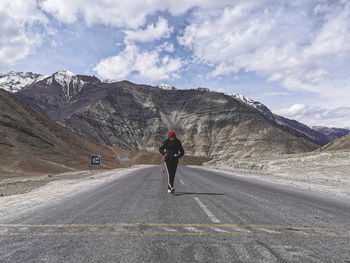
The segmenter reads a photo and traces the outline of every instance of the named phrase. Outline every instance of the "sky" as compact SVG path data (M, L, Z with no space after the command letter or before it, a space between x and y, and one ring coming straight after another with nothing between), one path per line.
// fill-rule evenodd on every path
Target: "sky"
M0 0L0 72L16 71L49 74L65 69L77 74L94 75L102 79L122 80L126 79L136 83L155 85L165 83L180 89L204 87L229 94L238 93L264 104L275 113L307 124L337 127L350 127L350 0L344 0L208 0L134 0L130 1L118 0Z

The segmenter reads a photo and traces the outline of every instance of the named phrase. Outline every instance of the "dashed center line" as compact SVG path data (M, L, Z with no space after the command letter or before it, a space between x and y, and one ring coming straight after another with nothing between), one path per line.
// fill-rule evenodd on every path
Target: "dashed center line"
M212 212L198 199L200 198L195 197L194 198L197 202L199 205L211 220L212 222L216 223L220 223L220 220L216 218Z

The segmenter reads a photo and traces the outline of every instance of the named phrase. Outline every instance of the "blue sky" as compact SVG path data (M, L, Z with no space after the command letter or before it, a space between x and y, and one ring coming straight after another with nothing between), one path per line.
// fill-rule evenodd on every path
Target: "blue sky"
M218 1L200 0L180 0L176 1L160 0L140 1L78 0L1 0L0 11L0 71L5 72L10 70L51 74L61 69L66 69L77 74L95 75L102 79L129 80L134 82L155 85L166 83L181 88L205 87L225 93L238 93L263 103L276 113L312 125L322 125L342 127L350 126L350 110L349 106L350 90L350 1L300 0L294 1L272 0L222 0Z

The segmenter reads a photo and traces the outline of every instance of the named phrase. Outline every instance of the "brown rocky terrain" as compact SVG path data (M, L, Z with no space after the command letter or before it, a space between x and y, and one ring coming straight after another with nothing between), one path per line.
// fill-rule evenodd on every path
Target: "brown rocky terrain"
M151 164L158 164L162 162L162 156L158 153L152 153L133 151L91 143L86 139L72 132L51 120L42 113L30 106L23 103L10 93L0 89L0 174L1 178L15 176L28 176L37 174L58 173L75 170L89 170L90 156L93 154L98 154L102 156L102 169L108 169L129 166L142 163ZM194 157L186 156L183 161L185 163L200 164L204 161ZM123 156L130 156L132 162L121 163L119 159Z
M62 125L96 143L119 147L130 150L147 151L156 151L159 145L165 138L169 130L175 130L182 141L187 154L202 157L226 160L232 157L241 158L289 153L296 153L312 151L320 146L311 141L307 136L292 129L278 124L268 119L258 110L231 96L221 93L204 90L186 90L166 89L144 85L139 85L126 81L111 83L103 83L94 77L69 75L61 71L47 78L28 86L16 94L21 100L34 106Z
M0 161L1 165L0 172L3 175L16 175L29 172L36 173L42 173L50 171L55 172L59 172L76 169L87 169L88 167L91 154L101 154L103 158L103 168L111 168L120 166L120 162L115 153L108 147L94 144L68 130L52 121L39 111L21 102L14 96L6 91L0 90L0 152L1 156Z
M346 150L350 150L350 133L349 133L344 136L324 146L319 150L323 151L333 151Z

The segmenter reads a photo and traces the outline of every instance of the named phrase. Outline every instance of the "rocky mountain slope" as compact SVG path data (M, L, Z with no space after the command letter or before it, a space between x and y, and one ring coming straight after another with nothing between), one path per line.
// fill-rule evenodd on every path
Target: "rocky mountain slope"
M318 126L314 126L311 128L315 130L318 132L323 134L328 137L332 141L342 137L349 133L350 133L350 129L348 128L338 128L330 127Z
M311 140L320 145L324 145L330 142L335 139L335 138L309 127L306 125L295 120L288 119L273 113L262 103L258 102L239 94L232 94L231 96L235 98L240 100L250 106L260 111L264 116L273 121L279 124L293 129L308 136Z
M343 136L344 137L339 138L332 142L326 145L321 148L321 151L333 151L346 150L350 150L350 133L347 134Z
M15 176L33 173L62 172L72 170L89 169L90 158L91 154L101 154L103 168L111 168L120 167L120 157L124 155L131 156L132 164L139 163L161 163L161 158L160 154L155 154L125 151L125 150L94 144L72 132L51 120L46 116L34 108L23 103L10 93L0 89L0 174L2 177L7 176Z
M293 120L274 114L273 113L274 119L274 121L281 125L289 127L298 131L308 136L311 140L320 145L325 145L335 139L313 129L306 125L295 120Z
M145 151L157 151L160 143L166 136L170 129L174 129L179 135L188 154L212 158L244 157L266 155L272 155L278 153L294 153L311 151L319 147L306 136L287 127L279 125L265 117L260 111L233 97L222 93L208 91L203 89L193 90L185 90L167 89L143 85L139 85L126 81L110 83L103 83L94 77L75 75L60 71L47 78L28 86L16 94L21 100L34 106L61 124L94 142L121 147L127 149L133 149Z

